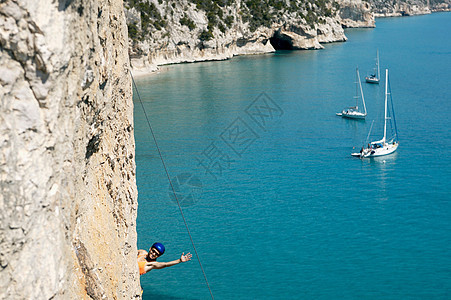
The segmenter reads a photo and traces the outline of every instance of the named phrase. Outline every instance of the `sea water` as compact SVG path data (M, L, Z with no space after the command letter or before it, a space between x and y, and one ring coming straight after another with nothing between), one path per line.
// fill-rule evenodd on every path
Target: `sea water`
M451 13L436 13L431 15L400 18L377 19L375 29L346 29L347 42L330 44L320 51L278 51L274 54L238 57L225 61L165 66L160 73L137 80L140 95L165 165L161 161L141 105L135 92L135 127L138 198L138 249L148 249L155 240L164 243L167 250L159 261L171 261L179 258L182 252L194 254L192 261L161 270L154 270L141 277L144 299L212 299L199 262L198 256L215 299L451 299L451 133ZM352 158L351 152L358 151L368 140L382 139L383 129L385 71L388 67L400 144L398 151L392 155L371 159ZM342 119L334 114L355 103L355 68L359 67L361 78L373 72L377 49L380 53L381 85L362 84L368 115L366 121ZM165 171L166 166L185 219L177 205ZM188 226L195 250L184 223Z

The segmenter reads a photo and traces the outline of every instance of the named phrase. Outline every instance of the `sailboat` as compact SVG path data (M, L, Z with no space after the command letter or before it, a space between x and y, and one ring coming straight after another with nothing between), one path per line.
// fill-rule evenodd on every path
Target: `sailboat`
M361 82L358 68L356 68L356 96L354 97L356 102L356 105L343 110L341 113L336 113L337 116L340 116L345 118L360 119L365 119L365 118L367 114L364 97ZM362 99L364 110L364 112L359 111L358 102L360 98Z
M359 153L353 153L350 155L357 157L363 158L367 158L388 155L396 151L399 145L398 138L395 116L394 115L393 104L391 96L391 90L389 86L389 82L388 69L386 69L385 97L385 103L384 126L384 131L383 138L380 140L372 142L368 144L368 148L362 148ZM391 137L387 137L387 123L389 123L392 132ZM391 114L389 114L388 101L388 96L390 95L391 110Z
M379 58L379 52L377 51L376 67L375 67L374 71L376 71L372 75L365 77L367 83L370 83L379 84L380 79L380 75Z

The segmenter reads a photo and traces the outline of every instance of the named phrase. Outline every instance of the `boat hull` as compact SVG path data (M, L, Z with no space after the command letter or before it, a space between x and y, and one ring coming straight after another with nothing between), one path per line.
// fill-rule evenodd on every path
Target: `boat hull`
M363 157L374 157L383 156L391 154L396 151L399 145L398 143L393 143L395 144L387 144L380 148L374 149L365 156Z
M361 113L357 112L351 113L341 112L343 113L337 113L337 115L343 117L343 118L356 119L365 119L366 115L366 114Z
M379 148L364 149L363 152L359 153L351 153L351 155L355 157L366 158L376 157L388 155L394 153L397 149L400 143L396 142L394 143L388 144L384 144L384 146Z
M368 83L379 84L379 79L374 77L365 77L366 82Z

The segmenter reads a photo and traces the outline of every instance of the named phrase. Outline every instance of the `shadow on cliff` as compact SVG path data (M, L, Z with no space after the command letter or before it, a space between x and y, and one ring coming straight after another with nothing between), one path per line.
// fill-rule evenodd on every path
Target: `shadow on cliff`
M292 38L291 40L289 37L282 35L277 31L276 31L272 37L269 40L271 44L274 48L276 50L294 50Z

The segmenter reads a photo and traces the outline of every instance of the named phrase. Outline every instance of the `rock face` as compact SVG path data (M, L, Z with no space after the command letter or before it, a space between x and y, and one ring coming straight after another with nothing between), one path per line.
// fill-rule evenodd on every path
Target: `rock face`
M125 0L127 20L129 26L131 62L135 74L146 73L157 70L160 65L185 62L228 59L236 55L266 53L281 49L322 49L321 43L339 42L347 40L343 28L360 27L375 27L375 17L414 15L430 13L432 11L446 11L451 9L451 0L340 0L306 1L297 0L285 1L229 0Z
M127 0L126 13L129 26L131 62L135 73L157 70L160 65L184 62L227 59L237 55L266 53L281 49L322 49L321 43L338 42L347 40L342 27L342 19L338 14L337 4L333 1L318 1L314 3L302 1L277 1L281 6L263 5L258 1L244 1L240 0L218 1L199 1L197 5L187 0L178 1L170 0ZM363 13L362 22L374 27L374 17ZM360 5L355 10L364 6Z
M371 5L367 2L362 1L358 0L340 0L340 7L339 14L342 20L343 27L350 28L375 27L375 21L374 16L371 9Z
M377 17L388 17L401 16L416 15L427 14L431 13L431 11L428 0L412 0L402 1L398 0L390 1L383 1L367 0L372 5L374 14Z
M133 109L127 47L127 33L122 0L97 1L91 0L2 0L0 4L0 221L0 299L131 299L140 294L138 270L136 264L136 231L137 191L135 179L133 124Z
M451 11L451 0L396 0L390 1L386 0L382 1L372 0L366 0L371 4L373 13L374 13L375 17L391 17L404 16L417 15L428 14L435 11Z

